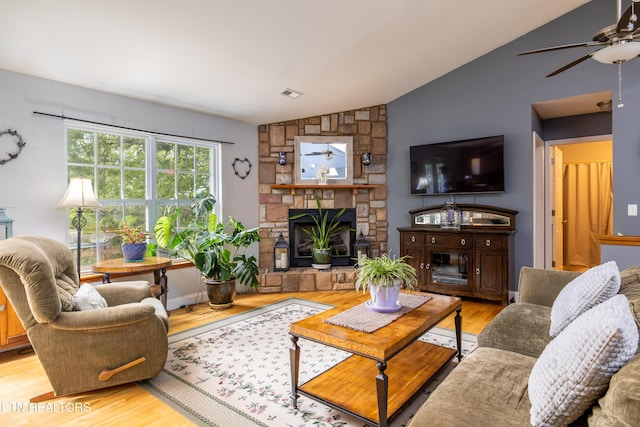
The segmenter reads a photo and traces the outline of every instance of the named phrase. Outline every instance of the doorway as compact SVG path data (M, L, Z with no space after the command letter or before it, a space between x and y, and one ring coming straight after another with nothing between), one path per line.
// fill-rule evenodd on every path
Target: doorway
M584 270L599 257L599 237L598 228L591 225L592 220L582 223L589 216L574 212L573 206L569 205L571 198L582 203L585 199L600 206L598 199L578 190L577 185L585 186L588 180L581 177L564 179L565 171L573 167L565 166L565 163L585 164L602 161L609 162L609 169L613 169L612 156L612 114L611 107L612 91L603 91L532 103L534 118L531 123L534 129L532 142L533 168L533 266L537 268L554 269L575 269ZM591 242L596 242L594 250L590 250L587 261L576 260L573 237L577 232L566 230L578 230L577 234L588 235ZM590 153L589 158L574 158L573 150L583 155ZM597 146L587 144L602 143L601 150L591 150ZM612 200L612 189L607 200ZM557 165L555 161L556 157L561 157ZM564 159L566 151L569 159Z
M548 241L545 257L548 261L546 267L559 270L583 271L600 263L600 249L599 236L613 233L612 142L610 136L550 141L545 141L546 165L545 205L547 209L546 234Z

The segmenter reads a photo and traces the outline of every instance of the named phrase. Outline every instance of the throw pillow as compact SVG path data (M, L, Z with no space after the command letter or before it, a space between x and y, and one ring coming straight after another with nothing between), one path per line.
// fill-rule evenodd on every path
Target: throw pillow
M534 365L529 378L528 392L531 403L530 421L533 426L549 425L560 426L568 425L586 411L607 388L610 379L636 352L639 337L635 322L630 311L627 298L623 295L617 295L582 314L549 343Z
M81 285L77 292L73 298L73 306L75 311L92 310L92 309L105 308L108 306L106 301L92 285L86 283Z
M551 311L551 317L550 336L556 336L577 317L591 308L616 295L620 287L620 272L614 260L609 262L593 267L570 282L563 288L554 301Z

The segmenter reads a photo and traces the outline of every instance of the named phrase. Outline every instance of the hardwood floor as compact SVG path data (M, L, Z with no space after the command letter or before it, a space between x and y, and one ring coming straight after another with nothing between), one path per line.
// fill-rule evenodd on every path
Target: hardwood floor
M125 425L129 427L140 426L193 426L191 422L137 385L129 384L69 397L62 397L36 405L28 403L30 398L50 391L50 384L33 351L26 349L0 353L0 417L3 425L21 426L42 425L71 426L100 426ZM240 294L236 296L234 307L220 312L213 311L205 303L172 311L170 318L170 333L174 333L289 298L300 298L333 305L342 305L352 298L354 291L327 291L317 292L270 294ZM463 331L476 334L504 307L501 303L465 299L462 304ZM454 329L453 315L442 321L439 326Z

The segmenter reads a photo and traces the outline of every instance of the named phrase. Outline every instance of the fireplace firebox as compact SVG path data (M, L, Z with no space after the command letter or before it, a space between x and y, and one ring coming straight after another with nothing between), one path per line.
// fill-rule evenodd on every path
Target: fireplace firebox
M332 266L349 266L355 263L353 252L353 245L355 241L356 214L354 208L347 208L338 219L341 229L337 236L331 241L332 255ZM312 263L311 253L312 245L311 239L304 231L305 228L311 228L315 226L314 220L307 216L303 216L299 218L289 220L289 243L290 247L289 254L291 267L309 267ZM319 214L317 209L289 209L289 217L306 213L313 215L317 218ZM339 213L340 209L322 209L327 213L329 221Z

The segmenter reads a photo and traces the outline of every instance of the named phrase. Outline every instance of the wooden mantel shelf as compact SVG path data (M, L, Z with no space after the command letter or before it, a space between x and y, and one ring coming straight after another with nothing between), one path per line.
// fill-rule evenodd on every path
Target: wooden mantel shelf
M335 184L337 185L329 184L324 185L320 184L274 184L270 186L273 189L289 189L292 195L294 195L296 189L348 189L352 190L352 194L356 194L358 189L373 189L378 187L378 185L368 184L355 184L351 185L347 184Z

